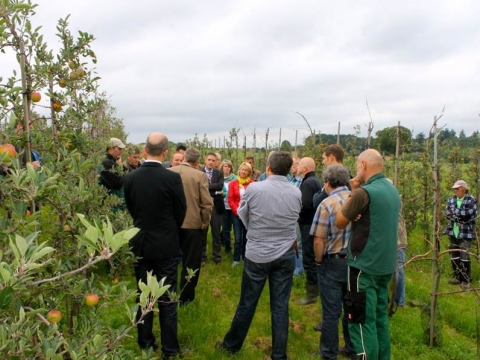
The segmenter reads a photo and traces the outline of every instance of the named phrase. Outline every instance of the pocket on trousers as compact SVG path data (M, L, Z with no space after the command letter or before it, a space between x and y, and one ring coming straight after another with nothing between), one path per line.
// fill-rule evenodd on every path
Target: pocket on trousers
M363 324L365 322L366 304L366 292L357 292L347 291L345 295L345 300L344 305L348 320L352 322L357 323Z

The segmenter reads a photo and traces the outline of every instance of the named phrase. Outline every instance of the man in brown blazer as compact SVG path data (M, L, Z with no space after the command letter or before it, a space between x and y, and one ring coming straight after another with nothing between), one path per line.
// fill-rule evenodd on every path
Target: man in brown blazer
M178 166L168 169L181 175L187 206L187 212L180 230L180 245L182 252L182 266L180 288L182 291L180 297L180 304L186 304L194 300L195 296L195 289L199 279L202 256L202 241L204 230L208 228L212 212L213 204L213 200L209 192L209 183L206 173L196 169L200 156L200 152L194 148L187 148L184 154L184 161ZM187 285L187 268L194 270L198 270L194 278Z

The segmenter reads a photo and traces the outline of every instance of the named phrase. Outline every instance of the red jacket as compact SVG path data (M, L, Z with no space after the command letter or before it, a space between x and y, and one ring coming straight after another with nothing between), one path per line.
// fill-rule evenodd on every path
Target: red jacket
M234 215L238 217L238 208L240 204L241 197L240 196L240 189L238 179L235 179L229 183L228 195L228 202ZM244 185L245 190L248 186L248 185L254 182L253 180L249 180L251 181L245 184Z

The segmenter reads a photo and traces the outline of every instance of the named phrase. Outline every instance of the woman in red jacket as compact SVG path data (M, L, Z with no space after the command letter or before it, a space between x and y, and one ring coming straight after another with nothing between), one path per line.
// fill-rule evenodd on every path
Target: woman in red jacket
M233 214L233 219L234 235L235 239L233 261L232 266L238 265L241 257L243 260L245 255L246 235L246 229L238 215L238 209L242 197L246 189L250 183L254 182L250 177L252 173L252 166L248 163L245 162L240 165L238 172L238 178L229 183L228 196L228 202Z

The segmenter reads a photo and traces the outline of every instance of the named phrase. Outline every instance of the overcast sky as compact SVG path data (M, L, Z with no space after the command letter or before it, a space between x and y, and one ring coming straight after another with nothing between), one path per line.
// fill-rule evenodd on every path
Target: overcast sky
M307 134L305 121L294 112L303 113L317 133L336 134L339 121L342 134L353 134L355 125L360 125L364 137L369 116L365 101L367 97L375 131L401 123L415 134L429 132L435 116L445 107L445 114L439 124L459 132L463 129L469 135L480 128L480 0L424 1L296 1L156 0L121 1L115 0L41 0L32 24L43 25L42 31L51 48L58 46L55 27L58 19L69 14L72 33L82 30L95 35L93 49L97 55L101 89L108 93L119 117L124 120L129 142L142 143L150 131L163 131L174 143L193 138L195 133L219 141L234 127L241 128L251 147L253 130L257 130L257 146L261 146L266 129L270 128L270 144L278 142L280 126L283 139L293 142L297 128L299 144Z

